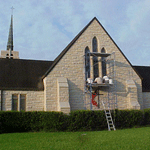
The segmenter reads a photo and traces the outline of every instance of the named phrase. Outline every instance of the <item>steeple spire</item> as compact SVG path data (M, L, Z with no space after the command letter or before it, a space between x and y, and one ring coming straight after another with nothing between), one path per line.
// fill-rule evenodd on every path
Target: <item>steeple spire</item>
M18 51L14 51L13 48L14 47L13 44L13 9L15 8L11 7L12 11L11 17L11 21L9 31L9 33L7 45L7 49L6 50L2 50L1 53L1 58L14 59L19 59L19 52Z
M7 46L7 50L9 50L13 51L13 13L11 16L11 21L10 26L8 39ZM13 9L13 8L12 7L12 9Z

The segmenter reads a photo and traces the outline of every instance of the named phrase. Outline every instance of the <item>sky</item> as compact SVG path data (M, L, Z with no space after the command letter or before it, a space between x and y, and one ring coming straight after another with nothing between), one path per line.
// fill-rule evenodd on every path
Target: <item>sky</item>
M6 50L11 16L12 11L10 7L14 6L13 15L14 46L14 51L19 51L19 55L21 59L48 60L54 60L60 53L73 39L94 17L98 17L97 18L112 38L128 59L133 65L150 66L150 1L148 0L80 0L15 0L0 0L0 50Z

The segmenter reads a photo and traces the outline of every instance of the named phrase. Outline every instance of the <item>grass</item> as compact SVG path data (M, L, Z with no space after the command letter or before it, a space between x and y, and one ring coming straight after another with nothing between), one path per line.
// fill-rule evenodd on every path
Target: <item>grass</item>
M105 131L83 132L52 132L46 133L42 132L32 133L19 133L1 134L0 137L0 150L44 150L42 149L49 150L101 150L105 150L109 149L114 150L149 150L150 148L150 127L145 127L141 128L138 128L128 129L113 131Z

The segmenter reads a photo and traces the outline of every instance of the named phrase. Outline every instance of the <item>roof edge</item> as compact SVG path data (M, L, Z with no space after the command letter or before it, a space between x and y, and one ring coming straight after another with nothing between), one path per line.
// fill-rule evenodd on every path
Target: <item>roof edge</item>
M43 80L55 66L65 54L72 46L78 39L82 34L94 20L97 20L98 21L96 17L95 17L81 30L75 37L66 47L61 53L57 56L52 65L42 77Z
M44 91L44 87L39 89L37 88L15 88L17 87L13 88L14 87L10 88L4 87L0 87L0 90L7 91L13 91L11 90L16 91Z
M131 66L132 68L132 65L130 61L128 59L124 54L121 49L120 49L116 43L112 38L110 35L99 21L95 16L95 18L99 24L103 29L112 41L119 50L121 53L125 58Z
M127 61L129 64L133 69L138 76L142 79L143 79L139 73L135 70L128 58L127 58L119 47L109 34L105 29L103 26L96 17L94 17L97 21L99 24L103 29L109 37L111 40L115 45L124 57Z
M142 81L143 79L143 78L136 69L136 67L142 67L142 66L134 66L136 65L132 66L132 67L137 74L140 78ZM144 67L146 66L143 66L143 68Z
M129 64L141 79L142 79L141 77L133 67L131 63L128 59L124 54L121 49L120 49L116 43L105 29L103 26L95 16L77 35L67 46L58 56L59 57L55 57L57 58L55 59L53 64L52 65L48 70L42 77L42 79L46 77L49 73L55 66L59 61L65 54L69 49L76 41L88 27L95 19L102 28L111 40L121 53L127 61Z

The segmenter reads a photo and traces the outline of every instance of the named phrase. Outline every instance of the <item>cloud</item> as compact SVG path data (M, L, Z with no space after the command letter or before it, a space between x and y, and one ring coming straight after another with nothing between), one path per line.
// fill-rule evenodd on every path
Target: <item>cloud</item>
M150 28L150 23L149 19L150 9L148 6L150 5L150 2L146 0L144 1L137 1L135 4L135 1L131 1L126 9L126 20L127 20L126 24L121 24L123 25L119 27L118 39L119 43L124 50L125 54L133 64L144 65L150 65L150 62L147 56L148 56L149 53L150 43L149 44L150 38L149 34Z
M91 1L87 0L78 1L64 0L59 1L51 0L26 0L22 1L18 0L9 0L5 1L2 1L0 7L1 10L0 15L0 48L5 50L7 41L10 22L11 6L15 7L14 12L14 49L20 52L20 58L28 59L32 59L53 60L85 26L89 23L92 18L96 16L114 40L133 64L137 64L146 65L150 64L149 58L147 60L147 55L149 52L150 43L149 45L150 37L149 33L150 29L150 23L149 18L150 10L149 6L150 4L149 0L138 1L131 0L127 0L123 1L117 0L114 1L110 0L95 0Z

